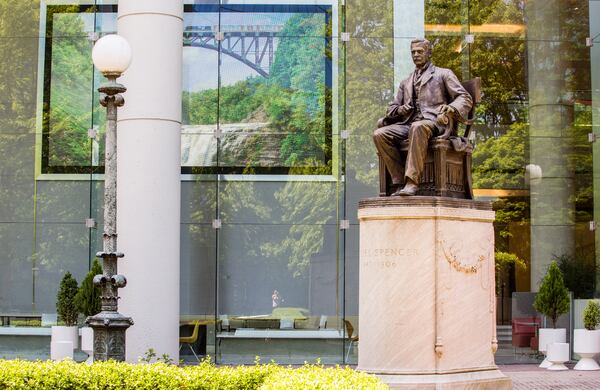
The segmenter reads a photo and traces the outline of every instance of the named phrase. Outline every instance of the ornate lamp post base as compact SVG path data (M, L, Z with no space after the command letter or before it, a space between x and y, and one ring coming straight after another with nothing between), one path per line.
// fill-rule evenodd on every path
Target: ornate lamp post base
M106 361L110 359L118 361L125 361L125 332L133 323L132 318L124 316L118 312L118 288L126 287L126 279L123 275L117 274L117 259L124 257L124 253L112 252L98 252L97 257L103 258L103 274L94 276L94 284L101 288L102 311L99 313L86 319L86 323L94 329L94 340L93 344L94 356L94 361Z
M130 317L126 317L117 312L107 312L103 311L98 314L88 318L86 322L94 329L94 361L106 361L112 359L118 361L125 361L125 333L128 328L133 325L133 321Z

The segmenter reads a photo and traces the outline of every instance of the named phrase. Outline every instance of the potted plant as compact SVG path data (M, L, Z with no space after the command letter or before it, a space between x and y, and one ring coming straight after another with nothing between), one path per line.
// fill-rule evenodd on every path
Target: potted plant
M569 311L570 305L570 300L569 293L564 284L562 273L557 265L556 261L552 261L541 283L533 305L536 310L552 320L552 328L543 328L539 329L539 351L545 353L547 350L547 345L554 343L566 343L566 329L562 328L556 330L556 323L559 317ZM540 364L540 368L547 368L551 365L547 358Z
M600 325L600 302L591 299L587 304L583 312L584 329L576 329L574 332L574 352L582 357L574 368L576 370L600 370L598 363L593 359L596 354L600 353L600 330L595 329Z
M59 320L65 325L52 327L51 343L51 349L55 349L56 343L68 341L72 343L73 350L78 347L78 332L77 323L79 312L75 303L75 297L78 290L78 286L77 282L70 272L66 272L60 283L57 299L56 307ZM53 355L52 350L50 355Z
M94 276L103 273L103 271L97 259L95 259L90 270L82 282L75 297L75 303L79 311L88 317L98 314L101 310L101 300L100 298L101 292L100 288L94 285L93 280ZM93 341L93 329L88 326L81 328L81 350L88 354L88 363L92 363Z

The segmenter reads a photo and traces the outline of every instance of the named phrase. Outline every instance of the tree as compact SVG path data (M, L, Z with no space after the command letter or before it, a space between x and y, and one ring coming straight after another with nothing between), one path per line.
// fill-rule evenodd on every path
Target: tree
M93 280L94 276L102 273L103 271L97 259L95 259L91 269L82 282L75 297L75 303L79 311L87 317L95 315L101 311L101 301L100 296L101 292L100 288L94 285Z
M70 272L66 272L61 281L57 297L57 302L56 307L59 318L64 322L66 326L76 326L79 312L75 303L75 299L78 289L78 284L75 278L71 274Z
M593 297L595 290L596 268L595 257L593 251L579 249L572 255L564 254L555 258L563 275L565 285L568 290L572 292L575 299L588 299Z
M559 316L568 312L570 307L570 300L569 293L564 284L562 273L557 263L553 260L550 265L547 272L542 281L533 305L536 310L546 316L551 318L554 329L556 327L556 322Z

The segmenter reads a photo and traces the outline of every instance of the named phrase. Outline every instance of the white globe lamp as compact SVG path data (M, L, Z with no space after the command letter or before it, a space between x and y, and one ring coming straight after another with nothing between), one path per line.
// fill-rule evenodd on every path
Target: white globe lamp
M119 77L129 66L131 62L132 56L131 48L126 39L116 34L111 34L100 38L96 43L92 51L92 59L95 66L102 74L108 78L113 77Z

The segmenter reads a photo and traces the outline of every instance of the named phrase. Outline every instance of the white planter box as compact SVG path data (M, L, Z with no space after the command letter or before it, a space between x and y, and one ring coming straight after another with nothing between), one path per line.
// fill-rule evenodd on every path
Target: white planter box
M563 364L569 360L569 343L553 343L548 345L547 352L547 358L551 364L548 368L548 370L568 370L568 368Z
M575 329L574 334L574 352L582 357L574 368L576 370L600 370L600 366L598 364L593 358L596 354L600 353L600 330Z
M51 360L58 361L65 359L73 359L73 346L71 341L51 341Z
M566 343L566 328L539 328L539 351L546 354L548 345L555 343ZM551 364L547 358L538 366L541 368L548 368Z
M73 349L77 349L79 345L79 340L78 327L76 326L66 327L68 326L53 326L51 334L51 342L68 341L72 342Z

